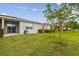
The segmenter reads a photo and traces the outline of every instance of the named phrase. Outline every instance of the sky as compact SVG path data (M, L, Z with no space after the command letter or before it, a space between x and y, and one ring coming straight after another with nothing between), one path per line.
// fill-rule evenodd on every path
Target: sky
M44 17L43 10L47 9L46 8L47 3L0 3L0 14L6 15L13 16L21 18L30 20L35 21L42 23L45 23L46 22L46 18ZM58 8L61 8L61 6L59 2L58 4ZM52 8L55 9L55 7ZM74 13L75 13L75 12L74 11Z
M44 3L3 3L1 4L0 2L0 14L12 16L18 17L30 20L34 21L41 22L41 23L46 22L46 17L45 19L44 15L42 11L46 9L46 5L48 4Z

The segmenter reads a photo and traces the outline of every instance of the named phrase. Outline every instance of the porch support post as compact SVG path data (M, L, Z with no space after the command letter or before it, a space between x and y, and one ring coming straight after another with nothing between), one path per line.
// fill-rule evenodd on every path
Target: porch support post
M4 18L2 18L2 29L4 29Z

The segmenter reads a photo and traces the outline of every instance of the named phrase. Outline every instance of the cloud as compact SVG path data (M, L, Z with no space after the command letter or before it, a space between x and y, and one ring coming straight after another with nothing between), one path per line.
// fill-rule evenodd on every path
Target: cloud
M18 8L16 9L22 10L26 10L28 8L23 6L19 6L15 8Z
M42 12L47 9L45 8L41 9L33 8L32 11L35 12Z
M47 9L45 8L44 8L40 10L42 12Z
M32 11L34 12L38 11L37 8L33 8Z
M6 13L0 13L2 15L9 15Z

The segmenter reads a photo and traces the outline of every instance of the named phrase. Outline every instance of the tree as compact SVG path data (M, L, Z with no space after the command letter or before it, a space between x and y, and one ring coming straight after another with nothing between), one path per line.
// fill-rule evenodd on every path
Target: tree
M46 14L44 15L47 18L47 22L50 24L50 22L52 18L52 13L54 13L51 8L51 4L49 2L46 7L48 8L42 12ZM52 31L52 25L50 25ZM51 13L51 12L53 12Z
M61 6L62 8L59 8L57 7L58 5L57 4L47 4L47 9L44 11L43 12L48 21L50 21L51 23L54 23L55 22L57 26L59 27L59 34L60 34L60 39L62 39L62 31L63 31L63 27L65 22L68 20L68 21L70 16L71 16L71 8L69 7L68 4L61 4ZM52 9L53 6L52 5L55 5L56 7L54 10ZM56 21L56 22L55 21Z
M72 28L73 30L76 29L77 29L77 24L78 26L77 21L70 21L66 23L68 24L64 25L68 28Z
M69 5L71 8L73 12L72 12L72 17L70 18L71 20L70 24L72 24L71 27L74 27L74 28L79 29L79 24L77 22L79 20L79 3L71 3ZM76 20L75 22L74 20ZM74 12L74 13L73 13ZM69 26L70 26L70 25ZM72 26L73 25L73 26Z
M71 17L74 21L75 20L77 19L78 21L79 15L79 3L69 3L69 5L71 8L73 12L72 11L73 16ZM76 17L73 17L74 16Z

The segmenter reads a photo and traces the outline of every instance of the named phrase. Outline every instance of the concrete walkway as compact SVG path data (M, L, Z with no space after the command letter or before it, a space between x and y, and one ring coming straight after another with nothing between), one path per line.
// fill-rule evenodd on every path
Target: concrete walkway
M18 34L13 33L11 34L4 34L4 37L16 35L20 35Z

